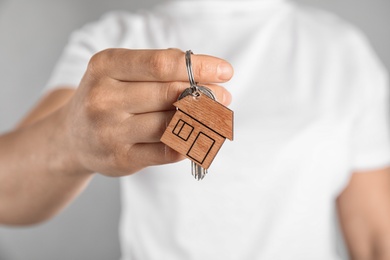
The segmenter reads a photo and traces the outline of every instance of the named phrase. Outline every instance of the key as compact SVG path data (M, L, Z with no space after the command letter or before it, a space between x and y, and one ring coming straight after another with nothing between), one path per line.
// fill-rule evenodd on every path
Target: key
M173 149L185 156L192 161L192 175L198 180L202 180L207 173L207 171L226 138L233 141L233 111L217 102L214 93L209 89L203 86L199 86L195 81L193 75L191 61L191 51L186 51L186 63L190 86L179 95L178 100L174 104L177 110L160 140Z
M203 94L214 100L216 100L216 98L213 92L209 89L203 86L194 85L193 88L188 88L184 91L181 94L178 99L179 100L180 100L189 95L190 95L196 98ZM207 169L204 168L198 164L193 161L191 161L191 172L194 177L198 180L202 180L205 176L207 173Z

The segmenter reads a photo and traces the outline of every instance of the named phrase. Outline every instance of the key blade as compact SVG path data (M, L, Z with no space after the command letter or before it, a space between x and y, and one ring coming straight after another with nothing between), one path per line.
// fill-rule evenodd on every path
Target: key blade
M192 174L198 181L203 179L207 173L207 169L205 169L202 167L193 162L191 162L192 170Z

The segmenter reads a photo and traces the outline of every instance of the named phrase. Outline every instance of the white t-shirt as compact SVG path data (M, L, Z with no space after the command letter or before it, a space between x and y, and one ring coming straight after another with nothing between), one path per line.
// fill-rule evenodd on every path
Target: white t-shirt
M216 260L297 259L302 260L339 259L336 247L335 199L348 182L351 172L386 167L390 162L388 116L388 91L386 73L361 34L354 28L328 13L281 0L238 1L175 1L165 3L151 10L137 13L114 12L74 33L48 85L51 89L63 85L78 85L90 58L97 51L110 47L137 48L166 48L173 47L221 57L231 62L235 69L235 76L226 86L233 95L233 102L230 108L235 111L235 141L225 143L203 181L193 180L189 160L175 164L148 168L136 174L122 179L123 205L120 232L123 259Z

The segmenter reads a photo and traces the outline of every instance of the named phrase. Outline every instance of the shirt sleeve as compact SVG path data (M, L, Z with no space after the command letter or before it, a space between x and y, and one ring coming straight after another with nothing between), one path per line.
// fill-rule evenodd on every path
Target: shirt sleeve
M361 56L359 60L361 69L356 75L362 80L360 100L361 104L352 128L352 169L355 171L361 171L377 169L390 166L390 138L389 115L389 88L388 75L385 69L369 45L365 38L361 38L357 54Z

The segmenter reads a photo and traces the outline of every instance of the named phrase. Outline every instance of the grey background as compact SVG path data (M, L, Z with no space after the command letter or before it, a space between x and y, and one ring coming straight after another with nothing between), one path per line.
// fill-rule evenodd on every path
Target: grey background
M155 0L112 0L108 1L100 0L0 0L0 133L7 131L29 110L38 99L55 63L67 41L69 34L87 22L95 20L107 10L120 9L135 10L139 8L146 8L161 1ZM118 259L120 255L117 232L117 227L120 211L119 180L98 176L91 183L84 193L59 215L46 223L31 227L0 227L0 260L38 260L54 259L59 260L96 259ZM390 45L390 0L296 0L299 2L331 10L359 27L366 33L378 54L388 69L390 68L390 53L388 49Z

